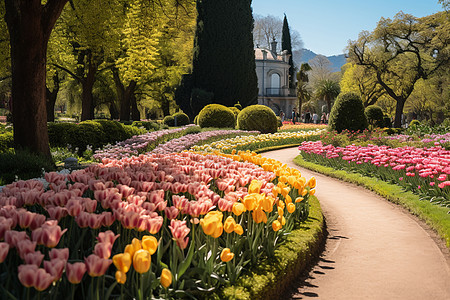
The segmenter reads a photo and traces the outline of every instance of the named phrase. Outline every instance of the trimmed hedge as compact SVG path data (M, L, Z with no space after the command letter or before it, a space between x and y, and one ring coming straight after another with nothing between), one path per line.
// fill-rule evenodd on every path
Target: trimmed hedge
M166 125L172 127L174 126L174 117L170 115L169 115L165 117L164 116L163 123Z
M273 133L277 132L278 128L278 123L277 118L274 112L269 107L262 105L252 105L243 109L239 114L237 120L237 128L241 130L246 130L250 131L255 130L259 131L262 133Z
M230 108L219 104L209 104L202 109L198 115L198 125L202 128L208 127L223 128L235 128L235 120L234 115Z
M173 113L174 120L176 117L176 126L184 126L190 124L190 120L187 114L186 114L182 112L178 112L174 114Z
M361 131L368 128L368 124L367 119L364 111L364 107L363 103L361 99L357 94L353 93L341 93L337 98L335 103L331 110L329 122L329 126L330 130L335 130L339 133L346 129L352 131Z
M139 128L142 127L146 129L148 131L156 131L160 129L160 127L158 123L151 121L134 121L131 125Z

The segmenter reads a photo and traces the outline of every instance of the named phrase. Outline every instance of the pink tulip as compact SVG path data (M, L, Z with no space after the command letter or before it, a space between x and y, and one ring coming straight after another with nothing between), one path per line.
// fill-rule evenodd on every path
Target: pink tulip
M148 230L151 234L155 234L159 232L162 226L164 218L160 216L156 216L158 217L153 217L148 219L147 226L147 232Z
M59 206L55 206L57 207L47 207L47 211L50 217L50 219L59 221L64 217L68 215L68 213L67 209Z
M102 222L101 226L108 227L109 227L113 224L115 220L114 215L110 212L102 212L101 216L102 220Z
M82 198L82 206L84 210L85 211L89 213L94 213L96 209L97 205L97 201L96 200L92 200L88 198Z
M135 192L135 189L130 187L127 185L122 184L118 184L116 187L119 191L119 193L121 193L123 198L126 198L131 195Z
M186 197L184 196L173 195L172 198L173 206L177 208L179 211L183 211L188 205L188 199L184 198Z
M61 230L61 227L57 225L57 221L50 221L46 221L42 226L42 227L37 229L32 232L33 241L35 241L39 244L43 244L47 247L52 248L58 244L61 237L68 229Z
M46 217L44 215L38 214L34 214L31 224L29 227L32 231L42 226L46 220Z
M44 267L45 271L53 276L53 281L55 281L59 280L62 276L63 271L66 264L66 260L65 260L57 258L55 259L50 260L52 261L44 261Z
M98 229L102 226L103 220L103 216L101 215L99 215L92 213L90 214L89 215L88 222L88 226L93 229Z
M62 182L65 182L66 177L67 176L63 174L59 174L55 172L48 172L50 173L45 173L44 178L45 176L45 180L49 183L56 183L58 184Z
M3 263L7 256L9 251L10 245L8 243L4 242L0 242L0 263Z
M80 200L74 198L67 201L66 208L70 216L76 217L80 214L83 209L82 205Z
M178 217L179 211L175 206L171 206L173 207L166 207L164 211L166 216L169 220L176 219Z
M85 262L88 274L92 277L96 277L103 276L112 262L112 260L110 259L101 258L94 254L92 254L85 258Z
M66 261L66 263L69 258L69 250L68 248L64 248L56 249L58 248L54 248L49 251L49 258L52 260L56 259L60 259Z
M66 266L66 275L69 282L73 284L77 284L80 283L86 271L86 267L85 263L81 262L77 262L72 264L68 263Z
M17 232L19 231L9 230L5 232L5 234L4 239L6 243L8 243L12 248L17 247L18 242L25 240L29 240L29 237L25 231Z
M26 264L35 265L39 268L43 260L44 256L40 251L35 251L37 252L28 253L26 254L24 259L26 263Z
M115 241L120 235L120 234L115 235L113 231L109 230L108 231L99 233L97 239L99 243L104 243L113 245Z
M86 212L82 211L75 219L76 222L80 228L85 228L89 226L89 224L90 214Z
M190 230L186 225L186 221L175 220L171 220L171 224L169 227L171 231L173 238L181 249L185 249L187 246L189 239L190 238L186 236L189 234Z
M27 239L25 239L17 242L16 247L20 257L25 260L25 256L26 254L35 252L36 244L38 243L34 242L33 242Z
M129 229L133 229L138 227L138 224L140 217L138 213L131 211L129 211L124 213L121 222L124 228Z
M12 229L14 221L12 219L3 217L4 216L0 216L0 240L3 240L5 235L5 232Z
M112 244L108 243L97 243L94 248L94 254L101 258L105 258L106 259L110 258L112 249Z
M28 264L26 265L19 265L18 268L18 276L19 280L22 284L23 285L28 288L34 286L35 286L36 279L36 275L39 268L39 267L33 264Z

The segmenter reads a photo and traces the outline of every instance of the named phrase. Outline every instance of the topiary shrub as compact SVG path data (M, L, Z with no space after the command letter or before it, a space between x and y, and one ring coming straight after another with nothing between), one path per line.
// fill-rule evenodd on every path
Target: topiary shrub
M364 108L363 103L361 99L357 94L353 93L341 93L337 98L333 107L330 114L329 125L329 130L335 130L339 133L345 129L355 131L367 129L368 125L366 116L364 112Z
M80 156L86 149L89 144L93 149L98 149L108 142L106 142L106 136L104 132L100 123L91 120L87 120L80 123L76 126L72 128L67 132L70 137L70 143L73 148L77 148Z
M163 123L168 126L173 127L174 125L174 117L172 116L167 116L163 119Z
M131 125L139 128L142 127L146 129L148 131L155 131L159 130L160 127L158 123L151 121L133 121L133 122Z
M233 106L240 110L242 110L242 105L238 102Z
M376 105L370 105L365 108L365 113L368 123L373 127L383 127L384 123L384 115L381 107L380 107Z
M282 117L277 116L277 124L278 128L282 127L283 125L281 118Z
M184 126L190 124L190 120L187 114L186 114L182 112L178 112L174 114L173 113L174 120L176 117L176 126Z
M123 127L126 133L126 137L125 139L131 138L131 137L144 134L148 131L147 130L143 128L139 128L135 126L129 125L123 125Z
M194 119L194 124L198 125L198 115L196 115Z
M111 120L106 120L102 119L100 120L95 120L95 122L99 123L104 134L105 139L102 141L102 145L111 144L113 144L118 141L122 141L128 138L127 132L125 131L124 126L126 126L117 121Z
M262 133L273 133L277 132L278 125L277 118L273 110L266 106L262 105L252 105L245 108L239 113L237 121L237 128L241 130L249 130L247 131L256 130Z
M235 128L235 121L233 112L227 107L219 104L209 104L202 109L198 115L198 125L203 128L207 127L226 128Z
M71 138L73 137L69 134L69 133L73 131L77 126L77 124L73 123L59 123L49 122L47 124L49 139L49 143L51 147L67 147L68 144L72 145L73 143Z

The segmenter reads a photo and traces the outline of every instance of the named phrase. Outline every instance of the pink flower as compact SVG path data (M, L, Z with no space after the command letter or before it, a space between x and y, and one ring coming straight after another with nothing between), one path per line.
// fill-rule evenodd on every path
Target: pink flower
M85 211L89 213L94 213L96 209L97 205L97 202L98 201L87 198L82 198L82 206Z
M46 247L53 248L58 244L61 237L68 229L61 230L61 227L57 225L57 221L50 220L52 221L46 221L42 226L42 227L37 229L32 232L32 237L33 241L35 241L39 244L45 245Z
M34 252L36 247L37 242L31 242L30 240L26 239L25 239L17 242L16 247L20 257L23 259L24 259L26 254Z
M14 221L13 219L2 217L4 216L0 216L0 240L4 239L5 235L5 232L11 230L12 226L13 228Z
M181 249L185 249L187 246L189 239L190 238L186 236L189 234L190 230L186 225L186 221L175 220L171 220L171 224L169 227L171 231L173 238Z
M67 248L62 248L60 249L54 248L49 251L49 256L51 260L58 259L64 260L66 263L69 257L69 249Z
M53 276L53 281L56 281L60 279L64 270L65 265L66 261L62 259L56 258L57 259L53 259L50 261L44 261L44 267L45 271Z
M107 259L110 258L112 249L112 244L110 243L97 243L94 248L94 254L101 258Z
M22 232L11 230L9 230L5 232L5 234L4 239L6 243L8 243L12 248L17 247L18 242L25 240L29 240L29 237L25 231L20 231Z
M148 219L147 226L147 232L148 230L151 234L155 234L159 232L162 226L164 218L160 216L156 216L158 217L153 217Z
M10 247L8 243L4 242L0 242L0 263L3 263L6 258L8 254L9 250Z
M120 234L115 235L113 231L109 230L108 231L99 233L97 239L99 242L100 243L108 243L112 245L115 241L120 235Z
M54 277L43 269L39 268L35 265L31 265L27 264L28 265L20 265L18 268L18 277L20 282L26 287L34 287L37 291L42 291L48 288L53 281Z
M166 207L164 211L166 216L169 220L176 219L178 217L179 211L175 206L171 206L173 207Z
M68 215L68 213L67 209L59 206L55 206L57 207L47 207L47 211L50 216L50 219L57 220L59 221L60 220L64 217Z
M39 268L43 260L44 256L40 251L35 251L37 252L28 253L26 254L24 259L26 263L26 264L35 265Z
M85 262L88 274L92 277L96 277L103 276L112 262L112 260L110 259L101 258L94 254L92 254L85 258Z
M435 182L430 182L430 186L434 186L435 184Z
M110 212L102 212L101 216L102 218L102 226L106 227L110 227L114 222L115 220L114 215Z
M77 284L80 283L86 271L86 267L85 263L81 262L77 262L73 264L67 264L66 267L66 275L69 282L73 284Z
M400 176L399 181L402 181L403 179L403 177L401 177Z
M67 202L66 207L67 210L69 215L75 217L79 215L83 209L80 200L76 199L71 199Z

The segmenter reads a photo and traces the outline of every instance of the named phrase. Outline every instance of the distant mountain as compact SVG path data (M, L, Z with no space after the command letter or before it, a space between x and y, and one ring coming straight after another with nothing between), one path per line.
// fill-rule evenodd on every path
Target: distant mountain
M294 64L298 67L303 63L308 62L312 59L318 55L312 51L308 49L302 49L300 50L294 51L293 54ZM332 63L331 67L333 72L337 72L341 71L341 67L346 63L346 59L344 54L339 55L327 56L328 60Z

